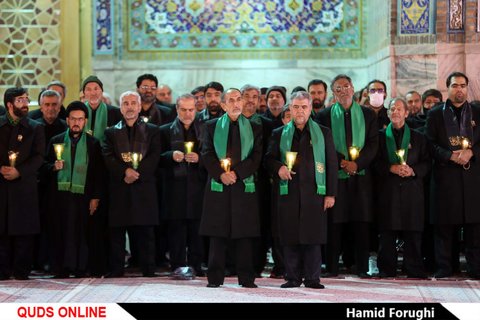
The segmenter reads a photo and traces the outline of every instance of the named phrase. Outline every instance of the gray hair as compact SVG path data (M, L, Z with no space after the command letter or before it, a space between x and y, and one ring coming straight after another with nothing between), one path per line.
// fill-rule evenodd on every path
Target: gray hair
M48 89L53 86L58 86L62 88L63 89L63 93L65 97L67 94L67 89L64 83L60 82L62 81L54 80L56 81L50 81L52 82L48 83L47 88Z
M61 100L61 96L57 91L53 90L46 90L42 92L40 96L40 100L39 103L41 104L43 100L44 97L56 97L60 100Z
M400 97L397 97L393 98L389 103L388 108L390 111L391 106L397 102L397 101L401 101L405 111L408 111L407 103L406 103L405 99L404 99Z
M120 103L121 106L124 98L124 97L132 95L136 97L139 104L141 104L141 98L139 94L137 92L133 91L126 91L121 94L119 99Z
M255 90L256 90L260 97L261 92L260 88L256 86L249 84L247 84L243 86L240 90L241 94L243 95L246 91Z
M291 102L295 99L302 99L300 100L308 99L310 104L312 103L312 99L310 94L308 92L304 91L298 91L293 93L292 93L290 97L290 102Z
M239 89L235 88L230 88L226 90L222 93L221 98L221 102L225 103L226 102L225 98L227 94L231 93L233 91L238 91L241 95L242 93Z
M189 93L187 93L180 95L176 100L176 106L178 109L182 101L186 100L190 100L191 99L195 101L195 96Z

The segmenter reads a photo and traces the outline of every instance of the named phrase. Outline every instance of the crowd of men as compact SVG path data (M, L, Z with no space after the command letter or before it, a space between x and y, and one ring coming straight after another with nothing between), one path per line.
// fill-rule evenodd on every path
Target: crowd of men
M267 263L267 251L271 249L274 265L269 277L286 279L281 288L304 287L322 289L320 277L338 277L341 265L361 277L395 277L399 271L411 278L450 277L459 271L459 252L464 251L468 277L480 279L480 217L475 186L480 184L480 128L480 105L467 101L468 77L456 71L446 78L448 97L445 102L439 90L411 91L404 97L395 97L386 106L387 86L383 81L373 80L356 93L351 78L343 74L337 75L330 83L331 98L329 104L327 82L317 79L309 82L307 88L295 87L288 100L284 86L261 88L251 85L226 89L218 82L211 82L179 96L173 105L171 89L149 73L137 77L136 90L121 93L118 109L103 100L103 82L93 75L82 82L82 99L64 106L66 87L59 81L51 82L39 96L39 110L30 111L28 91L21 87L8 88L4 95L5 108L0 110L0 280L28 280L32 268L46 268L56 278L93 276L122 277L125 273L127 234L131 256L128 262L137 266L144 277L154 277L158 267L167 263L173 275L184 278L207 275L208 287L221 287L226 276L236 275L240 286L256 289L255 278L260 277ZM378 253L378 273L372 274L368 263L373 251ZM404 257L399 269L398 253Z

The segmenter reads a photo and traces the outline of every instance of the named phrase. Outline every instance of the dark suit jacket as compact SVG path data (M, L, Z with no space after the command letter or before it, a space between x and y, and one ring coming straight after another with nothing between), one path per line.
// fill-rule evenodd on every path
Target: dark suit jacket
M237 174L237 182L229 186L223 185L223 192L215 192L211 190L211 178L221 183L220 176L224 171L221 167L214 148L213 139L217 118L206 122L204 146L202 150L203 161L208 173L208 177L206 185L203 212L200 228L200 234L210 236L236 239L240 238L255 237L260 236L260 223L257 192L251 193L244 192L245 187L243 180L251 175L255 174L260 165L262 157L262 132L261 127L251 122L254 138L254 143L252 152L246 159L242 160L236 156L240 154L241 143L233 144L232 139L239 142L239 125L230 124L229 137L227 148L227 157L231 158L232 163L231 170ZM237 138L233 138L236 133Z
M157 180L156 175L160 154L160 139L159 128L152 124L138 121L135 125L135 130L144 132L143 136L137 136L135 143L133 138L128 141L128 133L124 120L116 125L105 130L105 142L102 150L109 175L109 226L114 227L137 226L149 226L158 224L159 215L158 210L158 202L156 184ZM125 170L131 166L131 162L125 162L122 156L122 152L141 152L143 156L141 161L137 170L140 174L140 178L132 184L127 184L124 180Z
M20 177L12 181L5 180L2 174L0 177L0 234L17 235L21 235L34 234L40 232L37 185L37 172L43 162L45 147L44 129L42 125L35 121L25 117L14 128L10 125L6 115L0 117L0 166L9 166L8 151L14 151L19 152L16 162L16 169L20 172Z
M435 107L429 111L427 116L426 131L427 138L430 144L432 155L434 160L432 174L433 178L432 182L431 213L432 223L444 224L480 223L478 187L480 183L480 106L472 104L472 115L473 133L472 150L474 154L470 162L470 169L466 170L461 166L449 160L451 155L450 145L445 126L443 114L443 105Z
M293 168L294 173L293 179L288 181L288 195L280 195L278 171L284 165L281 161L280 143L283 127L278 128L273 131L265 158L266 165L274 180L273 190L278 206L278 219L274 219L278 222L279 237L282 245L315 244L326 243L327 235L327 213L323 210L324 204L324 196L316 194L316 184L315 175L316 165L314 159L310 131L307 125L302 132L296 131L292 140L291 150L298 152L296 164ZM337 164L336 153L331 132L328 128L320 126L325 142L325 161L324 165L326 177L326 196L336 196L338 179L337 174Z
M378 213L379 230L398 230L423 231L424 225L424 209L425 205L424 198L424 186L423 181L430 169L431 159L429 154L425 137L420 133L411 129L411 135L406 162L415 171L415 176L404 178L390 172L391 165L388 158L388 154L386 144L386 130L381 130L379 137L379 150L375 164L375 170L378 176L378 190L379 194L378 201L379 204Z

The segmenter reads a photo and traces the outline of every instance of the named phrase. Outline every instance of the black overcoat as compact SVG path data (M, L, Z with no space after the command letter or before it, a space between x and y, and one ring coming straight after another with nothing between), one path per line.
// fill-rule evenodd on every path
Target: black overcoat
M277 218L278 235L282 245L315 244L326 243L327 214L324 210L324 196L316 194L315 167L310 131L307 125L303 131L296 130L292 140L291 151L298 151L296 163L293 168L294 174L293 179L288 181L288 195L280 195L278 171L283 164L281 160L280 141L283 127L278 128L273 131L265 158L265 164L274 180L273 192L278 205ZM328 128L320 126L324 137L325 147L326 196L337 196L337 159L331 132Z
M379 213L378 220L380 231L402 231L406 230L411 231L423 231L424 225L424 178L428 173L430 169L431 159L429 154L425 137L420 133L411 129L411 136L407 154L406 163L413 169L415 176L403 178L390 172L390 164L387 151L385 129L380 131L379 138L379 149L375 166L375 170L379 178L378 180L379 186L378 190L379 194L378 201L379 207L377 211Z
M152 124L139 121L133 126L132 138L128 139L129 133L123 120L116 125L105 130L105 142L102 150L109 175L109 186L108 190L109 202L109 227L149 226L158 224L159 215L157 190L156 185L157 177L156 173L160 156L160 138L159 127ZM122 153L138 152L143 155L137 170L141 177L132 184L128 184L124 181L125 171L132 164L122 157Z
M433 159L432 178L431 215L431 222L437 224L449 224L480 223L479 196L478 188L480 183L480 107L471 103L472 111L473 139L472 144L473 157L471 158L469 170L465 170L462 166L457 164L450 160L451 153L443 116L443 103L442 105L435 107L428 112L426 126L427 138L430 144Z
M37 172L43 163L44 158L45 146L44 129L42 125L35 121L25 117L14 127L10 125L6 115L0 117L0 166L9 166L8 151L14 151L19 152L16 162L16 167L20 174L20 177L12 181L5 180L0 174L0 234L7 235L26 235L39 233L40 229L37 186Z
M355 175L351 176L347 179L339 179L337 196L335 205L331 211L332 223L359 222L373 222L373 216L372 201L373 203L372 190L373 181L372 179L371 166L376 156L378 148L378 128L377 119L374 111L362 106L361 108L364 115L365 123L365 142L359 156L355 161L358 167L358 172L365 169L365 175ZM320 111L317 118L321 125L323 125L331 129L331 112L332 106ZM341 171L340 162L344 157L342 154L337 152L338 165L337 169Z
M215 179L221 183L220 176L224 171L221 166L214 148L213 140L216 123L218 119L212 119L205 124L205 138L202 153L203 161L208 174L205 190L204 204L200 228L200 235L237 239L260 236L260 223L258 203L258 193L245 193L244 179L256 173L260 165L262 157L262 128L251 121L254 138L253 150L247 158L241 161L240 156L240 136L238 123L234 122L230 124L229 136L227 146L227 157L231 158L232 165L231 170L237 174L237 182L229 186L223 185L223 192L215 192L211 190L211 178ZM232 139L239 142L232 144Z

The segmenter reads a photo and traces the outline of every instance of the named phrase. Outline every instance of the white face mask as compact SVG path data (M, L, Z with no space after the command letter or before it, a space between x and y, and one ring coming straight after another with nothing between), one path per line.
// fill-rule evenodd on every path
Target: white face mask
M369 99L370 105L372 105L374 107L378 107L383 106L384 100L384 94L375 92L376 93L372 93L369 95Z

